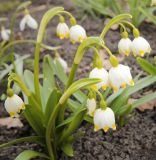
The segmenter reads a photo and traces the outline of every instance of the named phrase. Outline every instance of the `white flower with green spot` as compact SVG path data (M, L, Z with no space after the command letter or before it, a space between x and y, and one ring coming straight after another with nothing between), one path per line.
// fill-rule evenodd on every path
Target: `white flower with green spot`
M124 55L129 56L129 55L131 51L131 45L132 41L128 38L123 38L119 41L118 46L119 53Z
M94 125L94 131L99 131L97 130L103 129L105 133L106 132L110 129L108 128L110 128L114 130L116 130L115 119L114 113L111 108L107 107L106 109L99 109L95 110L94 119L93 117Z
M9 114L11 117L16 117L19 115L17 114L21 112L20 111L25 109L25 106L23 101L18 95L14 94L10 97L7 97L6 101L5 99L5 104L4 105L6 110Z
M85 39L87 38L85 29L81 26L76 24L77 25L73 25L70 29L70 38L71 42L75 43L76 42L80 42L80 43Z
M139 56L143 57L145 54L146 53L150 53L151 52L151 48L150 45L147 40L140 36L135 38L134 38L133 42L132 40L131 49L132 51L134 56Z
M128 85L133 86L134 84L134 82L131 75L130 68L127 66L120 64L119 63L116 67L112 67L109 71L109 82L114 91L114 92L118 91L120 87L124 88Z
M93 98L90 99L89 97L87 100L87 103L88 115L93 116L96 109L96 100Z
M63 22L64 23L60 22L57 27L56 31L57 35L60 39L69 38L69 28L67 24Z
M103 68L96 68L98 67L94 68L91 72L90 71L89 78L98 78L102 80L102 82L98 83L93 86L95 89L99 89L102 88L103 90L107 90L106 89L108 86L108 72Z

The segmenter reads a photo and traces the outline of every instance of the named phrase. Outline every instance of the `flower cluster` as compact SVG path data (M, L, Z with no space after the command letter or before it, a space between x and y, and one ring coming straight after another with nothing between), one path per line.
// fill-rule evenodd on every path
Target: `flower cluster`
M58 37L61 39L67 38L71 38L70 39L72 43L78 42L82 42L85 38L86 40L87 35L86 37L86 32L84 28L81 26L77 24L76 25L76 20L74 19L71 20L71 24L72 24L71 28L69 29L68 25L64 22L64 19L61 15L60 19L60 23L57 26L56 32Z
M147 40L140 36L137 30L134 30L134 35L135 37L133 41L131 41L128 37L128 36L127 32L123 32L122 36L123 38L119 41L118 45L119 53L124 55L129 56L130 53L132 52L134 56L139 56L143 57L145 54L146 53L150 53L151 49L150 45Z

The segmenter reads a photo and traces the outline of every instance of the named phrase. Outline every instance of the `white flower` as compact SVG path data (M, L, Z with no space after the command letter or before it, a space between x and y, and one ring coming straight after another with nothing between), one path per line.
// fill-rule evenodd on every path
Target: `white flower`
M7 41L9 40L11 31L8 29L6 29L2 27L1 32L1 34L2 40Z
M84 28L82 26L78 25L75 25L71 27L70 30L70 38L73 43L78 42L82 42L85 38L86 40L86 32Z
M137 55L143 57L145 53L150 53L151 49L150 45L147 40L146 40L142 37L140 36L136 38L132 41L131 48L131 49L134 55L137 56Z
M151 4L152 6L156 5L156 0L152 0Z
M66 23L62 23L60 22L57 27L56 31L57 35L60 39L69 38L69 29Z
M26 14L23 18L20 23L20 30L23 31L24 30L26 25L32 29L37 29L38 28L38 24L36 20L29 14Z
M10 115L12 117L17 117L19 112L24 109L25 109L25 106L23 101L18 95L14 94L12 97L8 97L5 101L5 104L4 105L6 110Z
M96 108L96 102L94 98L90 98L92 99L88 98L87 100L87 104L88 114L91 116L93 116Z
M129 56L129 55L131 51L131 47L130 49L132 41L128 38L123 38L119 41L118 45L119 53L121 54L125 54L123 55Z
M120 87L125 88L127 84L131 86L135 85L134 84L133 80L132 79L131 73L130 72L130 68L127 66L120 64L116 67L112 67L109 72L109 79L111 87L113 88L114 92L118 91L118 90Z
M111 129L116 130L115 119L114 113L111 108L108 108L108 106L105 110L103 109L97 109L95 112L94 117L93 121L94 119L94 131L98 131L98 130L102 129L106 132L107 132L109 128L113 128Z
M56 58L61 65L64 70L64 72L67 72L68 70L68 65L66 61L62 58L60 56ZM54 60L55 65L56 64L56 60Z
M103 90L107 90L106 89L108 85L108 72L103 68L95 68L90 72L89 77L90 78L98 78L102 80L103 81L99 83L95 85L94 84L95 89L99 89L102 88Z

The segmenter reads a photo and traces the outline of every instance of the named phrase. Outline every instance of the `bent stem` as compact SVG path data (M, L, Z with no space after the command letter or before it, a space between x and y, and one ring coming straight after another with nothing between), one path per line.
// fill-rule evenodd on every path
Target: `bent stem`
M14 41L9 43L1 49L0 54L0 58L1 58L6 50L12 46L17 45L15 44L20 44L29 43L36 44L36 41L34 40L16 40ZM46 45L42 43L41 42L41 47L46 49L49 50L56 50L60 48L60 46L53 47Z
M121 21L125 19L131 18L133 17L129 14L121 14L117 16L116 16L108 22L108 23L104 28L100 36L103 40L105 36L108 31L111 27L112 25L120 23Z

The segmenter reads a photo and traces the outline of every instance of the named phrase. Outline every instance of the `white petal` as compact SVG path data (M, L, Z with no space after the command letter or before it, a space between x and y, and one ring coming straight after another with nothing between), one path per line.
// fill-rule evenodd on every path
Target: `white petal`
M107 107L105 111L104 112L105 123L107 127L108 126L110 128L112 128L115 124L115 118L114 113L111 108Z
M66 23L59 23L56 30L57 34L61 39L62 36L62 39L66 37L66 39L69 35L69 29Z
M4 29L2 29L1 34L1 36L4 41L8 41L10 36L10 32L11 34L10 30L6 29L8 30Z
M102 80L103 81L97 84L96 85L99 90L102 86L108 86L108 72L103 68L98 69L100 68L95 68L90 72L89 77L90 78L98 78Z
M138 55L140 55L140 51L141 53L143 51L145 53L151 52L150 51L150 44L146 41L148 40L146 40L142 37L138 37L136 38L132 41L131 48L134 53Z
M132 41L128 38L123 38L119 41L118 45L119 53L126 55L130 55L129 54L131 50L131 45Z
M95 113L96 106L96 102L94 98L90 99L87 99L87 104L88 114L91 116L93 116L94 111Z
M25 28L25 27L27 20L27 15L25 15L22 19L20 23L20 29L22 32Z
M86 39L86 32L84 28L82 26L78 25L75 25L71 27L70 30L70 37L71 41L80 42L85 39Z
M99 127L99 129L102 129L106 126L104 114L104 110L98 109L95 111L94 117L93 121L94 119L94 125Z
M27 15L27 21L26 22L29 27L33 29L37 29L38 28L38 24L36 20L32 17L30 16L32 15Z

